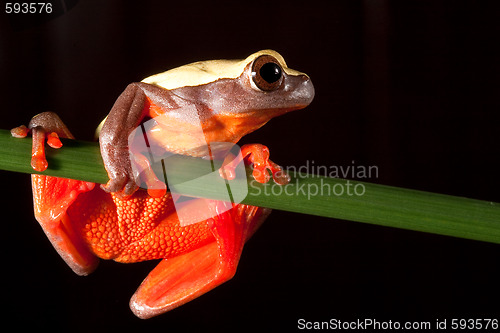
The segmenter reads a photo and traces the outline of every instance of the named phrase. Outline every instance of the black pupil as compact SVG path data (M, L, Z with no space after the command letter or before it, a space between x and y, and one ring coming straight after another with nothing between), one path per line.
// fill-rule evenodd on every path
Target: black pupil
M281 78L281 70L280 66L275 63L271 62L264 64L261 68L259 72L261 77L267 82L269 83L273 83L277 81Z

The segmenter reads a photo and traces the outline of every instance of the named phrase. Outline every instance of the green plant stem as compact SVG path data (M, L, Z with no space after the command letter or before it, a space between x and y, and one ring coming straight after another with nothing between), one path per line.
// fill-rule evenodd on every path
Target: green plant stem
M247 204L294 212L406 229L496 243L500 243L500 204L496 203L413 190L342 179L295 173L291 173L292 181L287 186L280 186L273 183L262 184L252 181L248 187L248 194L242 202ZM74 140L63 140L64 146L60 149L47 148L47 159L50 167L43 174L54 176L104 183L108 180L100 155L98 144ZM12 138L9 131L0 130L0 170L30 173L35 173L30 165L31 151L31 140ZM219 194L199 185L183 187L186 194L209 197L219 199ZM188 176L193 171L184 167L178 168ZM196 164L188 163L196 169Z

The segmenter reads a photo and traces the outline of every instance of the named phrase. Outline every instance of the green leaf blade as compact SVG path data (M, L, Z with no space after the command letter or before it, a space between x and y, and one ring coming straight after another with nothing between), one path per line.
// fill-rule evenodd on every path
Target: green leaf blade
M291 172L292 180L289 185L281 186L273 183L261 184L251 180L248 187L248 195L242 203L293 212L366 223L496 243L500 244L500 204L496 203L446 195L413 190L336 178L330 178ZM106 184L108 178L101 159L98 143L94 143L74 140L63 140L64 147L60 149L47 148L47 157L50 167L42 174L66 178L76 179ZM34 173L30 165L31 151L31 140L12 138L9 131L0 130L0 170L29 173ZM218 199L218 194L201 186L186 189L188 194L195 196L203 196ZM196 165L189 162L189 166L178 168L188 174L195 171ZM349 187L352 191L356 186L363 189L362 195L347 192Z

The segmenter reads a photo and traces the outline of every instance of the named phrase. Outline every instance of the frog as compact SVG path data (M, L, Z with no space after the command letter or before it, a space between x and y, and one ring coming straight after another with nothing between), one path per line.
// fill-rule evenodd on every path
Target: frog
M243 137L263 126L271 119L306 107L312 102L315 93L311 78L306 74L289 68L281 55L273 50L260 50L241 60L212 60L195 62L150 76L141 81L129 84L116 100L109 113L97 129L101 156L109 179L105 184L49 176L42 174L48 167L44 143L55 149L61 149L64 139L75 139L64 123L54 112L44 112L33 117L27 126L22 125L11 130L12 136L19 138L32 137L31 167L38 172L31 175L35 217L55 249L66 263L76 274L84 276L93 272L101 259L125 263L159 260L158 264L145 278L131 298L129 307L138 318L147 319L174 309L198 297L231 279L235 274L244 245L269 215L271 209L244 204L205 199L212 215L189 225L181 225L171 193L165 186L159 189L142 188L133 165L133 156L144 156L137 152L132 155L129 139L132 132L147 122L155 121L149 133L157 151L165 150L177 154L207 159L213 158L205 149L199 149L199 137L193 133L201 129L205 143L225 142L235 144ZM265 183L271 180L285 186L291 179L282 167L270 160L269 148L261 144L246 144L241 147L241 156L245 164L253 169L252 176L257 182ZM145 179L147 184L157 184L161 181L151 171ZM197 205L195 199L182 208L191 211L196 211ZM139 157L139 162L148 163L147 159Z

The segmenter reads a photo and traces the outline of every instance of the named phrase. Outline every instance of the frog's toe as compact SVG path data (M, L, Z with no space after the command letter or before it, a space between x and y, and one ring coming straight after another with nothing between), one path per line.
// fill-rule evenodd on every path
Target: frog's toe
M288 173L280 166L269 160L268 163L268 167L272 173L273 179L278 185L285 185L289 183L291 179Z
M55 148L57 149L62 147L63 144L62 143L57 133L56 132L52 132L47 135L47 143L50 147Z
M125 197L131 196L134 192L138 190L139 186L137 184L134 180L129 179L127 183L125 185L122 191L122 195L127 196Z
M129 177L124 173L122 174L116 175L110 178L110 179L106 184L102 184L101 187L104 191L110 193L114 193L121 198L125 198L131 196L139 187L135 181Z
M269 150L266 146L259 144L247 144L242 147L242 154L247 162L253 165L253 176L256 181L260 183L267 183L272 176L273 180L280 185L287 185L290 181L290 176L285 172L283 168L269 159L270 154Z
M28 135L29 131L29 130L25 125L21 125L21 126L11 129L11 133L12 137L19 138L24 138Z
M102 184L101 187L104 191L109 193L114 192L118 192L122 190L124 188L127 178L124 174L118 174L110 177L109 181L105 184Z

